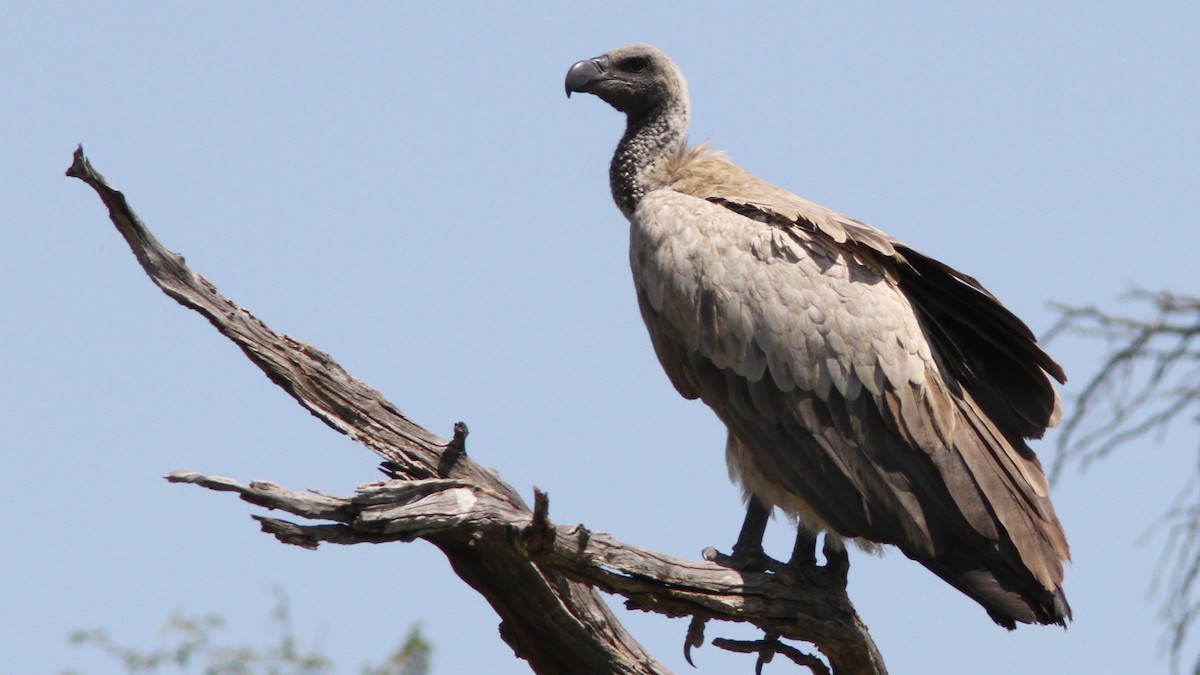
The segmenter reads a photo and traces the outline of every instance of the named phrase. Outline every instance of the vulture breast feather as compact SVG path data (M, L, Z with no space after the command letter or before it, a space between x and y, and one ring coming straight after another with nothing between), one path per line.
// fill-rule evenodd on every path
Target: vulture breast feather
M1016 622L1065 624L1071 613L1061 586L1069 547L1052 505L1043 469L1027 443L1059 420L1061 406L1052 381L1066 382L1061 368L1041 349L1031 331L973 278L924 255L872 226L811 202L748 173L708 146L687 146L689 100L686 82L676 64L652 45L628 45L570 67L566 91L594 94L626 115L626 127L609 169L614 200L630 224L630 259L640 310L659 360L680 395L705 402L728 428L727 455L731 473L749 494L835 536L894 546L981 604L996 622L1012 629Z

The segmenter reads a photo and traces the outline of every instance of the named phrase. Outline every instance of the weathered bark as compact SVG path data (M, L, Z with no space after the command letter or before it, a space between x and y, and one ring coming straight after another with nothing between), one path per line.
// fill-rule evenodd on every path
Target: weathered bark
M352 499L292 491L262 481L244 485L228 479L175 471L167 479L235 493L248 502L324 523L310 526L255 515L265 530L284 542L315 549L321 541L342 544L427 540L443 551L456 573L486 598L501 618L501 636L537 673L668 673L625 631L595 589L624 596L631 607L672 616L694 616L687 643L697 645L703 640L703 622L709 619L748 622L773 635L815 643L837 675L885 674L882 658L842 587L818 569L804 575L779 566L762 573L737 571L710 561L685 561L617 541L603 533L550 523L546 496L538 492L533 511L494 471L465 456L466 427L459 424L449 442L413 423L379 393L350 375L327 355L290 337L278 335L247 311L220 295L212 284L186 267L182 257L163 248L117 192L92 168L79 147L67 175L83 180L99 194L115 224L151 280L176 301L202 314L271 379L316 417L380 455L391 480L363 485ZM788 657L802 664L811 657L782 646ZM818 672L821 665L813 659L808 666Z

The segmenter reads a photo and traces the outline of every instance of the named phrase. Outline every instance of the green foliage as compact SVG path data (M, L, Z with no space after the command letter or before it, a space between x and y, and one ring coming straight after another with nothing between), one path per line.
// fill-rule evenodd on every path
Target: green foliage
M191 616L178 609L165 622L162 629L164 646L150 650L124 646L115 641L104 628L76 631L69 638L72 645L96 647L120 663L127 673L171 672L200 673L207 675L326 675L338 672L329 658L315 650L309 651L301 646L292 627L290 602L283 591L275 589L276 603L271 612L271 619L278 631L278 638L269 646L218 644L217 635L225 626L225 620L219 615ZM380 667L363 666L362 675L428 675L431 671L432 645L422 636L420 624L414 624L401 644Z
M413 625L401 646L394 652L384 664L378 667L365 666L362 671L363 675L427 675L432 671L431 667L432 645L422 636L420 623Z

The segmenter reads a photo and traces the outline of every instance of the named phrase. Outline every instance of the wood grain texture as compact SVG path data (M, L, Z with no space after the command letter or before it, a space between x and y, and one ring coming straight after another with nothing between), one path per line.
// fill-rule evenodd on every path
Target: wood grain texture
M486 598L501 619L501 636L537 673L668 673L624 628L601 599L597 589L624 597L629 607L674 616L697 617L687 636L692 645L707 619L752 623L770 634L812 642L826 657L834 674L886 674L883 660L843 589L820 574L802 575L779 565L762 572L738 572L713 562L683 560L621 542L579 525L567 527L550 522L547 497L539 496L533 509L493 470L477 463L465 453L466 426L459 426L449 442L408 419L377 391L350 375L326 354L302 342L278 334L186 266L183 257L164 248L130 208L124 196L94 170L79 147L67 174L90 185L108 208L110 217L150 279L175 301L200 313L273 381L316 417L380 455L390 480L364 484L353 498L290 490L262 480L245 484L226 478L174 471L167 480L233 493L251 504L288 513L315 523L303 524L256 515L263 529L285 543L316 549L321 542L343 544L428 541L443 551L457 575Z

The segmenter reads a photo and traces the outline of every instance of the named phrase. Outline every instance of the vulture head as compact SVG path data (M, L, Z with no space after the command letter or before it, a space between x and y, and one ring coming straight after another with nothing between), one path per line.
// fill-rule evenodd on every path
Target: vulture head
M567 96L574 92L594 94L632 119L644 117L671 105L686 104L687 96L686 82L680 70L663 52L648 44L634 44L620 47L600 56L576 62L569 70L565 82Z

